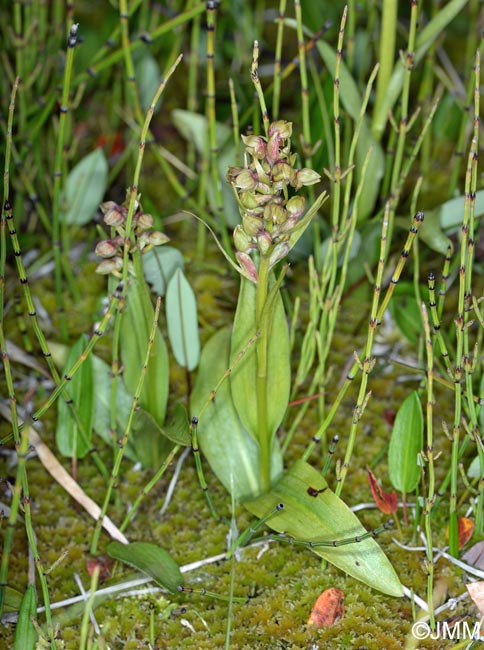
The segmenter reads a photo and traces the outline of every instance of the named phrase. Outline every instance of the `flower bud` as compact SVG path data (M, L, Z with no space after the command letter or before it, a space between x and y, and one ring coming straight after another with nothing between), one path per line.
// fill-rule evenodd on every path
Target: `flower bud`
M134 216L134 220L137 227L141 230L148 230L153 227L154 221L154 217L150 214L144 213L140 213Z
M305 206L306 202L304 196L295 196L290 199L286 203L285 207L290 216L295 218L297 221L305 211Z
M154 246L158 246L167 243L170 239L167 235L159 231L153 231L148 234L148 239L150 244Z
M250 210L255 209L259 207L259 202L257 196L254 192L243 191L239 193L239 199L241 204L245 209Z
M244 168L240 167L230 166L227 172L227 179L229 183L233 185L235 182L236 177L242 172Z
M289 139L292 135L292 123L284 120L279 120L270 124L268 132L269 137L271 137L277 133L281 139Z
M271 235L268 231L264 230L257 237L257 242L259 250L262 255L266 255L273 244Z
M255 236L264 228L262 219L255 216L249 215L245 215L242 219L243 226L244 232L250 237Z
M270 256L269 264L271 268L281 260L286 257L290 249L289 242L284 241L277 244L274 248Z
M274 165L272 169L272 177L275 182L282 182L288 185L292 183L296 175L296 173L292 167L286 162L279 162Z
M251 135L247 136L242 135L241 138L245 145L247 153L258 159L264 159L266 155L267 146L265 140L260 136Z
M143 232L136 238L136 242L137 248L141 251L147 246L150 244L149 238L149 234L145 232Z
M236 187L245 190L254 190L257 185L257 180L253 173L249 169L244 169L237 175L232 184Z
M119 257L112 257L114 258L104 260L98 265L96 269L96 273L106 275L113 273L119 272L122 268L123 264L123 260Z
M108 201L101 204L100 208L104 216L104 221L107 225L115 227L122 225L125 221L125 217L122 212L121 207L112 201Z
M96 245L95 252L98 256L105 258L111 258L118 252L118 248L112 240L102 240Z
M268 139L267 148L267 156L269 160L273 163L280 159L280 151L281 139L277 133Z
M257 269L253 261L250 256L245 253L241 252L237 252L236 257L245 272L245 276L257 285L258 278L258 274Z
M236 225L233 233L234 243L237 250L244 253L250 250L252 246L252 242L250 237L244 231L241 224Z
M279 225L285 222L287 218L286 212L282 206L277 203L272 202L265 207L264 212L264 220L271 223L275 225Z
M321 177L317 172L308 168L304 168L297 170L295 181L292 186L297 190L303 186L307 186L315 184L320 181Z

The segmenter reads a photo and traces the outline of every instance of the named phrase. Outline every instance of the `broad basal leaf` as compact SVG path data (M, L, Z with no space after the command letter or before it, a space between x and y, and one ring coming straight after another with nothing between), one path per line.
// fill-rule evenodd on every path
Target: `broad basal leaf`
M423 446L423 418L422 407L418 394L415 390L403 402L396 415L391 436L388 455L389 475L394 488L406 494L414 490L418 484L421 472L421 466L418 462L418 458Z
M174 356L178 363L190 371L197 367L200 355L200 348L196 299L193 291L182 271L178 268L169 282L166 295L166 317L169 337Z
M146 355L154 314L148 288L144 282L140 283L133 279L131 283L127 294L126 307L122 320L120 343L121 355L124 368L123 378L127 388L131 394L135 393ZM156 336L151 351L149 364L144 381L139 404L151 414L160 427L164 423L167 402L169 373L167 348L161 333L157 327Z
M112 372L111 367L96 355L91 355L93 366L94 394L94 414L93 427L95 432L108 444L113 444L111 429L111 406ZM119 438L123 435L126 429L133 398L126 388L122 377L118 377L116 384L116 400L115 404L116 420L116 433ZM125 450L125 456L134 461L138 460L132 439L130 438Z
M165 295L167 285L175 272L178 268L183 269L183 257L181 253L173 247L166 245L155 247L142 255L142 260L145 277L151 286L154 292L161 296Z
M173 443L185 446L189 446L191 442L188 419L184 407L178 403L173 417L161 427L148 412L141 408L135 413L131 439L138 459L144 467L159 468L173 446Z
M228 378L219 387L214 399L209 404L199 419L198 428L199 443L204 456L208 461L213 471L229 492L238 500L259 494L259 448L256 442L243 427L233 403ZM197 378L191 398L192 414L197 415L205 404L216 384L230 365L230 330L224 329L216 333L203 348ZM282 458L277 440L275 439L271 459L271 475L274 481L282 472Z
M62 210L60 214L60 220L68 224L81 226L89 222L93 217L104 196L106 190L108 166L104 153L99 147L85 157L72 169L67 178L62 198Z
M277 504L282 503L285 507L266 522L268 526L278 532L283 532L297 540L317 543L319 541L330 542L362 535L366 532L356 516L341 499L330 490L325 480L318 471L300 459L291 469L287 471L268 493L256 499L244 503L245 507L258 518L262 518L275 509ZM316 546L310 550L348 574L368 585L386 594L399 597L403 595L402 586L391 564L375 540L370 537L362 541L337 547ZM317 495L312 497L308 492L308 488L312 488L311 492Z
M172 593L178 593L178 588L183 585L183 577L177 564L168 553L167 551L162 548L150 543L138 542L131 543L126 545L116 541L108 544L107 549L109 556L133 567L137 569L153 579L157 584L165 588Z
M289 334L281 296L277 294L272 326L268 336L267 380L266 384L268 408L268 425L272 436L281 423L288 405L290 386L290 349ZM258 441L257 400L256 386L257 372L257 356L253 345L231 373L230 380L233 401L243 426ZM231 357L235 358L247 344L256 331L256 285L243 278L241 284L231 340Z
M58 417L56 433L56 444L61 454L74 458L83 458L91 448L92 432L94 409L94 393L92 360L89 355L67 385L68 391L78 415L74 417L72 410L61 395L58 404ZM78 359L86 346L86 341L83 335L70 350L63 374L66 374Z

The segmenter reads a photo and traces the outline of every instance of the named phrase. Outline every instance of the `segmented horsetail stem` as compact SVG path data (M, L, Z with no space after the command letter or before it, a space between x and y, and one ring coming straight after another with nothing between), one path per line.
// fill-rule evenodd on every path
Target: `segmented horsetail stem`
M434 625L434 604L433 600L434 584L434 569L432 535L431 518L431 511L434 504L435 496L435 479L433 445L433 406L434 402L433 389L433 349L430 331L430 327L428 313L424 302L421 307L425 338L425 342L427 361L426 375L427 383L426 428L427 442L424 457L427 463L428 471L428 480L427 495L423 512L425 525L426 539L427 567L427 600L429 611L431 625Z
M361 534L339 540L325 541L305 541L297 540L282 533L276 536L271 536L271 538L291 544L303 546L310 548L327 547L331 547L336 548L342 546L360 543L370 538L375 538L385 531L393 527L394 522L391 518L387 522L376 528Z
M279 503L264 516L249 526L235 541L227 553L226 559L230 559L238 548L247 545L257 531L271 519L279 513L283 511L284 507L284 503Z
M208 486L205 477L202 465L197 433L198 427L198 418L195 416L191 418L190 428L192 451L194 455L196 467L197 475L201 488L205 496L210 512L214 519L218 521L220 518L214 507L211 497L208 490Z
M133 52L142 47L147 43L153 42L160 38L166 34L172 34L173 30L204 12L206 7L205 3L201 2L188 10L163 23L149 33L143 33L138 40L132 41L129 45L130 52ZM123 47L121 47L105 57L100 61L76 77L76 85L98 75L102 71L112 66L122 60L124 55ZM131 10L135 8L135 3L130 3L129 15L131 15ZM111 41L108 49L114 44Z
M452 259L453 251L453 247L450 243L447 248L442 274L441 281L439 289L439 295L437 308L437 312L439 319L443 316L442 315L449 277L450 273L450 267Z
M219 149L217 141L216 122L215 67L215 37L217 2L214 0L207 0L206 6L207 26L207 45L206 54L207 64L206 109L208 121L210 154L210 166L217 213L217 218L219 219L226 236L227 235L223 209L223 202L220 178L217 161L219 153Z
M60 195L62 187L63 169L63 157L67 119L67 115L69 111L69 100L70 86L74 55L74 51L77 41L78 23L73 23L68 36L66 61L65 65L61 101L59 112L59 120L53 178L54 183L53 192L52 237L52 245L54 254L55 270L55 282L57 306L60 319L60 326L62 337L66 341L68 337L68 332L62 290L62 260L60 217Z
M410 28L408 42L408 48L405 56L401 56L404 67L404 81L401 95L400 110L400 117L397 142L393 165L391 185L391 191L393 194L398 184L402 166L406 137L411 127L409 119L408 111L410 92L410 87L411 75L414 63L414 51L416 39L417 19L418 6L416 0L411 1Z
M404 267L411 250L414 239L418 232L418 230L424 219L424 214L422 211L418 211L414 216L406 242L402 250L401 254L385 296L379 309L376 318L377 325L380 325L385 311L401 276Z
M131 407L123 436L118 442L118 448L110 478L107 486L104 501L96 524L91 543L90 552L94 556L97 551L97 547L102 527L103 522L119 472L124 454L132 427L135 413L137 409L150 358L151 352L156 335L161 303L161 297L158 297L155 307L153 320L144 361L140 373L137 386L132 399Z
M111 299L107 310L100 322L94 328L93 333L84 350L77 360L61 380L57 373L56 378L57 385L46 402L31 416L34 423L39 421L55 402L59 395L63 394L67 404L74 406L70 397L66 390L67 385L89 355L93 350L95 346L106 330L107 326L115 311L121 297L121 287L118 287ZM74 407L73 409L73 414L80 429L81 436L83 430ZM24 430L25 424L19 426L19 431ZM47 359L53 363L49 355ZM42 339L43 335L39 327Z
M339 435L334 435L329 446L324 466L321 473L324 478L326 476L330 468L334 455L336 451L339 440Z
M132 52L130 48L129 21L128 5L127 0L119 0L119 15L121 34L121 39L126 77L129 102L134 113L135 120L141 125L143 118L138 91L136 82L135 71L132 56Z
M305 164L311 168L312 144L310 122L309 102L308 79L306 61L306 53L303 30L302 14L300 0L294 0L294 7L295 11L298 45L299 67L301 88L303 140L302 145Z
M257 40L255 40L253 46L253 52L250 76L258 96L264 128L265 135L268 137L269 123L269 118L262 87L260 82L258 70L259 50L259 44Z
M36 337L39 343L42 354L46 360L50 372L55 383L59 384L60 378L43 333L39 325L37 318L37 314L30 291L28 279L22 259L22 255L17 234L12 207L8 199L5 203L3 212L10 237L20 283L22 287L24 298L27 306L28 314L30 320Z
M278 120L279 111L281 82L281 72L282 62L281 58L282 54L284 28L286 5L286 0L280 0L279 5L278 23L277 32L275 52L274 63L273 91L272 102L272 116L273 120Z
M240 134L239 117L236 97L234 83L231 77L228 82L229 87L230 99L231 110L232 124L232 131L234 140L235 154L236 160L239 161L240 157L241 141Z
M439 345L441 355L444 361L447 371L452 378L453 376L453 372L446 344L442 334L440 321L435 298L435 276L433 272L430 272L428 276L429 303L433 329Z
M339 94L340 80L339 76L341 64L344 33L347 15L347 6L346 4L341 18L336 55L336 60L334 82L333 102L334 122L334 134L335 132L334 145L335 149L334 154L335 166L332 176L332 180L334 184L332 195L332 222L333 228L337 227L340 211L341 189L341 138L340 115L339 107L340 101L340 92Z

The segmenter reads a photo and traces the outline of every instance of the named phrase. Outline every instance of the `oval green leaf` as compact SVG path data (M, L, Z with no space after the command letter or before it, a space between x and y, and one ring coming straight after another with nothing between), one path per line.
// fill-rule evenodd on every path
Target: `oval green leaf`
M102 200L106 190L108 170L108 165L103 150L98 148L85 157L72 169L67 178L62 198L62 210L59 219L69 225L83 226L92 219Z
M142 256L143 269L145 277L154 292L161 296L165 295L167 285L175 272L178 268L183 269L183 257L181 253L173 247L164 244L163 246L155 247Z
M290 363L290 344L288 328L281 296L279 292L276 297L271 330L268 337L267 383L268 399L268 425L272 436L281 423L287 408L289 398L291 374ZM231 391L234 404L243 425L256 441L258 440L257 402L256 388L257 366L257 356L253 345L233 370L230 376ZM231 342L231 356L235 359L256 331L255 317L256 313L256 285L242 277Z
M389 475L393 487L405 494L409 493L417 487L422 469L417 459L423 447L423 430L424 426L422 408L418 394L415 390L403 402L396 415L391 436L388 455Z
M172 277L168 285L166 295L166 314L168 334L174 356L179 364L190 371L197 367L200 355L200 345L198 329L198 321L196 300L193 290L179 267Z
M126 387L131 394L135 394L144 362L148 345L150 333L154 317L154 311L151 301L149 289L144 281L139 282L133 278L128 290L126 302L126 308L122 318L120 342L121 356L124 368L123 377ZM169 385L169 369L167 348L161 332L157 327L155 340L151 349L150 359L142 389L139 402L140 406L150 413L159 426L163 425L165 419Z
M299 541L316 542L320 541L329 542L363 535L366 531L356 516L343 501L330 490L325 480L318 471L304 461L300 460L284 474L268 493L256 499L244 503L245 507L258 518L262 518L275 509L277 504L282 503L285 507L266 522L268 526L278 532L283 532ZM343 571L371 587L389 595L399 597L403 596L402 585L392 565L375 540L370 537L358 542L338 547L317 546L311 549L315 553ZM308 487L317 490L326 489L315 497L308 494Z
M109 556L113 558L137 569L151 578L159 585L165 588L172 593L177 593L179 588L184 584L183 576L177 564L166 550L153 544L144 542L134 542L126 545L116 541L108 544L107 549Z
M94 412L94 391L92 359L89 355L84 361L69 383L68 388L69 394L77 414L76 418L62 395L58 402L58 416L56 432L56 443L59 450L62 455L73 458L83 458L91 448L92 432ZM63 374L67 373L78 359L86 347L85 337L81 336L72 348L69 353Z
M200 418L198 425L198 434L201 450L217 477L237 501L260 494L259 477L259 446L243 426L232 401L229 379L226 379L220 386L216 394L215 400L211 400ZM194 415L198 414L207 401L214 388L229 366L230 362L230 330L224 329L216 333L203 348L196 382L191 397L192 411ZM282 470L282 458L277 439L275 439L271 458L271 478L276 481Z

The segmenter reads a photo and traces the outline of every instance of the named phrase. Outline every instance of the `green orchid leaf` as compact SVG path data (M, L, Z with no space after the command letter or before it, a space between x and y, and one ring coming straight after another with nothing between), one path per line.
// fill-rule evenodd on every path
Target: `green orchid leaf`
M93 217L102 201L107 185L108 165L103 150L98 148L86 156L72 169L67 178L61 201L62 209L59 216L60 221L70 225L82 226L89 222Z
M399 282L394 291L394 296L389 305L390 312L396 324L405 337L413 344L417 343L422 333L422 319L420 307L415 295L415 288L413 284L409 282Z
M288 405L291 375L290 364L290 345L288 328L281 296L279 292L275 298L272 322L268 336L267 383L268 397L268 426L272 436L282 421ZM257 397L255 390L257 371L257 355L252 347L243 357L231 374L230 379L233 402L243 425L256 441L258 440ZM231 346L231 355L233 359L241 351L256 331L256 285L242 278L232 335Z
M424 425L422 408L418 393L414 390L404 401L400 407L395 418L390 441L388 456L389 477L394 488L405 494L412 492L417 486L421 476L421 466L417 460L423 447L423 433Z
M198 364L200 353L200 347L196 299L193 291L182 271L178 267L168 284L166 296L166 315L168 334L174 356L178 364L192 372Z
M178 404L175 408L173 416L161 427L148 412L140 408L135 414L133 424L132 439L138 460L146 467L158 469L174 444L185 446L190 446L191 440L188 418L184 405Z
M126 308L122 318L120 342L121 356L124 368L123 377L126 387L131 394L135 394L148 347L149 338L154 316L154 311L151 301L149 290L145 282L133 279L127 293ZM150 358L140 397L139 404L145 410L150 413L159 426L163 425L165 418L168 393L169 371L167 347L158 327L151 351Z
M270 491L254 500L245 502L244 506L258 518L262 518L275 509L281 502L285 508L267 520L267 525L274 530L300 541L315 542L322 541L327 542L360 536L366 532L356 516L343 501L330 490L325 480L319 472L301 459L283 475ZM315 546L312 551L346 573L375 589L389 595L399 597L403 596L402 586L394 569L374 538L370 537L361 541L337 547L323 546ZM325 490L312 497L308 492L309 487L316 491Z
M166 550L153 544L144 542L134 542L126 545L115 541L107 545L107 552L109 556L128 565L137 569L154 580L154 582L163 587L173 594L178 593L179 588L184 584L183 576L177 564Z
M461 228L464 210L465 197L462 195L449 200L440 206L436 210L441 227L445 230L451 232ZM475 218L480 217L484 214L484 190L480 190L475 194L474 214ZM427 211L424 219L427 220Z
M91 355L93 366L94 388L94 413L93 426L95 433L101 437L105 442L112 445L113 441L111 431L111 394L113 378L111 366L95 355ZM121 376L116 380L116 433L119 438L124 434L127 425L133 397L127 390ZM132 438L129 438L125 451L125 456L133 461L139 460L136 453Z
M166 245L152 248L142 256L143 269L145 277L154 292L161 296L165 295L167 285L177 269L183 269L184 262L182 254L176 248Z
M25 592L20 609L17 623L13 650L35 650L38 636L37 631L32 621L36 619L37 601L35 589L35 585L29 585Z
M62 455L73 458L83 458L91 448L94 408L94 389L92 360L89 355L68 384L68 391L76 410L76 417L62 397L58 402L58 416L56 432L56 443L59 450ZM63 375L66 374L78 359L86 347L86 338L82 335L69 352Z
M243 427L232 400L229 380L225 379L219 387L214 400L210 400L199 419L198 428L198 436L201 450L217 477L237 501L260 494L259 479L259 451L258 444ZM219 330L207 343L202 351L197 379L191 397L192 413L197 414L201 412L215 387L230 365L230 345L231 335L228 329ZM271 461L271 476L275 481L282 471L282 458L277 439L274 439Z

